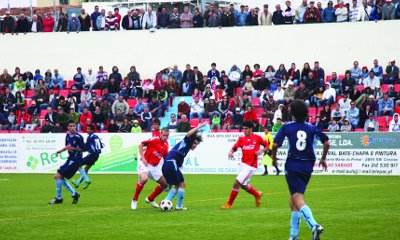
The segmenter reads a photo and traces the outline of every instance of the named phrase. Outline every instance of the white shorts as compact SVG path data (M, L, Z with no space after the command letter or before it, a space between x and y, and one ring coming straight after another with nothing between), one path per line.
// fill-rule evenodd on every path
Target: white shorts
M144 165L142 161L139 160L138 163L138 174L140 175L143 173L147 173L149 176L149 178L155 181L158 181L163 175L161 169L163 162L162 160L156 167L150 164L149 164L146 166Z
M243 185L247 185L250 180L252 175L254 174L257 169L244 163L240 163L239 168L239 172L236 179Z

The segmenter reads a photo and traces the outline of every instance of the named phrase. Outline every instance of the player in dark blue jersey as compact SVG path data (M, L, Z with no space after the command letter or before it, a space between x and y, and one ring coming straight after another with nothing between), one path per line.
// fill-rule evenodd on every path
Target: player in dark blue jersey
M175 210L187 210L182 204L184 196L185 186L186 186L182 172L180 170L183 164L185 158L189 151L195 149L199 145L202 140L201 136L197 135L199 128L203 127L207 123L204 123L190 130L186 135L183 140L176 144L169 152L165 160L162 168L162 172L167 182L170 186L174 185L176 188L171 189L167 196L164 200L171 200L178 194L177 204Z
M317 137L323 144L323 152L318 165L322 167L325 172L327 169L326 157L329 149L329 140L328 136L312 125L305 122L308 115L308 109L306 104L301 100L295 100L291 105L290 113L296 121L287 123L279 130L275 137L272 153L273 164L277 166L277 157L276 155L278 147L282 146L284 139L288 138L289 146L288 154L285 166L286 178L291 196L289 200L291 210L290 233L290 240L297 240L299 232L300 220L301 215L312 231L312 240L320 240L320 235L323 231L323 227L316 222L313 216L311 209L304 203L304 194L312 173L316 158L314 150L314 139Z
M53 204L59 204L63 202L62 195L62 185L71 193L73 200L73 204L77 204L80 194L73 189L66 179L70 179L76 172L80 166L82 159L82 151L84 147L84 139L80 134L75 131L76 124L72 121L68 121L68 131L66 137L65 143L65 147L55 153L57 155L64 151L68 150L68 158L66 162L58 169L55 175L56 187L56 197L48 203Z
M87 174L89 170L95 163L98 159L101 153L102 145L102 143L99 137L95 134L94 133L95 129L94 125L90 124L87 127L87 132L88 136L86 140L86 143L83 150L88 152L89 154L82 159L82 166L85 165L85 168L80 167L79 170L80 174L81 174L80 178L76 181L75 180L71 180L71 181L76 188L78 188L82 181L85 181L85 186L82 188L86 190L91 183L91 181L87 175Z

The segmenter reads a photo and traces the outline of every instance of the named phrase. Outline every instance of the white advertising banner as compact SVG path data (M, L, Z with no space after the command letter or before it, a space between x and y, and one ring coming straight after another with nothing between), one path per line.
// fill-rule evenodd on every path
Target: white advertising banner
M395 133L329 133L331 148L327 156L328 171L324 172L316 165L314 169L314 174L347 175L400 175L400 135ZM66 151L56 156L55 152L65 146L65 134L0 134L0 173L54 173L64 162L68 157ZM202 143L193 151L188 154L182 167L183 172L189 174L236 174L241 157L240 149L235 153L234 158L228 158L228 152L242 133L204 133ZM94 173L137 173L138 149L140 142L151 137L150 134L136 134L122 133L114 134L108 133L106 134L98 134L105 146L99 159L91 170ZM287 140L278 151L279 167L283 171L287 152ZM183 139L185 133L171 133L169 139L170 149ZM323 146L317 141L316 146L316 154L318 160L321 155ZM261 161L256 174L261 174L264 170ZM274 174L275 170L272 166L269 170L270 174ZM86 140L86 134L82 135Z

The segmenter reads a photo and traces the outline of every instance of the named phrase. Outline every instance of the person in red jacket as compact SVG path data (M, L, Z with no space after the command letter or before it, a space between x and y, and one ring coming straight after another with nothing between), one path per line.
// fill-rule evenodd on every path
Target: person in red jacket
M84 126L87 126L87 119L92 119L92 115L89 111L87 107L86 106L83 110L83 112L80 117L79 124L80 129L79 130L83 129Z
M55 21L51 14L49 13L48 12L45 16L45 18L43 20L43 31L46 32L53 32Z
M257 122L258 121L256 113L253 108L252 106L248 106L247 109L247 110L244 114L243 121L250 121L255 122L253 121Z
M21 110L17 117L17 123L21 128L25 128L26 126L26 124L30 124L31 118L32 117L28 114L27 114L25 109L21 109Z

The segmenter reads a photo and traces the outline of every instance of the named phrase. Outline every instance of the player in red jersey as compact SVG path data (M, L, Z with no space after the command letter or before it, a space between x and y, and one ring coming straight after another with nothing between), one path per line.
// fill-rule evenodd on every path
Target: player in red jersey
M152 132L152 137L160 137L161 134L160 129L161 122L160 121L158 118L155 118L152 122L152 129L151 134Z
M256 200L256 207L260 207L262 192L258 191L248 184L251 177L258 168L258 155L262 155L266 151L268 150L268 143L261 136L253 134L252 129L254 125L251 121L244 121L242 126L245 136L239 137L238 141L235 144L229 152L229 157L232 158L234 153L238 148L242 148L242 160L240 164L239 172L234 182L233 188L231 192L230 197L228 201L225 205L221 206L222 209L230 209L241 188L254 196ZM261 144L265 148L260 149Z
M159 183L150 195L146 197L145 201L153 206L153 207L158 208L158 204L154 200L168 185L161 171L162 164L163 164L162 160L167 156L169 146L168 141L169 131L167 128L163 128L161 132L159 137L154 137L146 141L143 141L139 146L139 153L141 158L138 164L138 168L139 180L136 186L136 190L134 196L132 200L131 206L132 210L137 208L137 202L139 195L147 181L149 177L153 180Z

